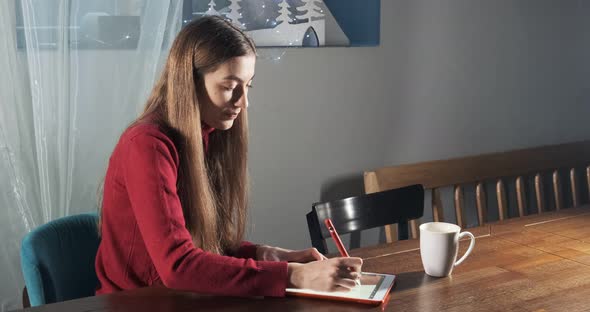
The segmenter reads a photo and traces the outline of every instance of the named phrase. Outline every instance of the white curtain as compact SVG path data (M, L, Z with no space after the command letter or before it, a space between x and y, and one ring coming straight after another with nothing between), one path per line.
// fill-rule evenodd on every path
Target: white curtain
M0 306L2 311L19 308L24 284L21 272L19 253L21 241L25 234L40 225L56 218L97 209L97 188L104 175L110 154L121 132L140 110L157 76L174 37L181 27L182 15L182 0L0 0L0 282Z

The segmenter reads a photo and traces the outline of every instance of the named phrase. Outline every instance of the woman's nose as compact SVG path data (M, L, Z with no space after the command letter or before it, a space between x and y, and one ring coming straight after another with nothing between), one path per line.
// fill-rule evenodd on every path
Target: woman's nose
M237 93L234 98L235 98L234 106L238 107L243 109L248 107L249 103L248 102L247 91L247 87L242 87L241 90L237 91Z

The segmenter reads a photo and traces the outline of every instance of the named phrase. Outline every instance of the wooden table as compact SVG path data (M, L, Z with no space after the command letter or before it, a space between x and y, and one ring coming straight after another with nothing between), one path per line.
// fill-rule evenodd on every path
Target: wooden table
M86 298L34 308L33 311L275 311L467 311L590 311L590 206L569 209L521 218L470 229L477 237L473 254L460 266L456 267L450 278L433 278L424 274L419 253L419 242L415 240L397 242L393 244L353 250L350 254L365 258L364 271L397 274L397 283L387 303L378 307L299 298L237 298L211 297L159 288L146 288L109 295ZM468 241L462 241L460 255L466 249Z

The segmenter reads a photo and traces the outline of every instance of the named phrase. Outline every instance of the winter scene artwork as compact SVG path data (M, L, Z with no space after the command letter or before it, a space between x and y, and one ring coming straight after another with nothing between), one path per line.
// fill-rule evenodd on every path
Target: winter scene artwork
M222 16L246 31L249 36L253 39L257 46L308 47L324 46L326 42L326 20L331 21L335 20L322 0L191 0L191 14L190 19L196 19L209 15L217 15Z

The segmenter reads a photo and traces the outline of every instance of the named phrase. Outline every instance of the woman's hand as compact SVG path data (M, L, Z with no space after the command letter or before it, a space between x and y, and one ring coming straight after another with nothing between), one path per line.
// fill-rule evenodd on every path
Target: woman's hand
M269 261L282 261L304 263L321 260L326 260L327 258L323 255L315 248L311 248L300 250L292 250L269 246L261 245L257 247L256 255L258 260Z
M356 286L356 281L360 276L362 262L362 258L352 257L343 257L339 258L334 258L323 261L317 261L304 264L296 263L288 263L288 279L289 277L288 287L312 289L318 291L348 291Z

